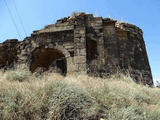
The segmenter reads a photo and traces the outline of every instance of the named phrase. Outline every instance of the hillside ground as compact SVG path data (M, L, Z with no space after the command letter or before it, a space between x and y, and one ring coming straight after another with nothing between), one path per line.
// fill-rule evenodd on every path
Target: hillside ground
M0 73L0 120L160 120L160 88L153 88L139 84L136 84L129 76L120 74L113 75L108 78L103 78L90 77L86 75L74 75L74 74L64 77L58 74L52 73L46 73L40 76L37 72L33 74L26 70L20 70L1 72Z

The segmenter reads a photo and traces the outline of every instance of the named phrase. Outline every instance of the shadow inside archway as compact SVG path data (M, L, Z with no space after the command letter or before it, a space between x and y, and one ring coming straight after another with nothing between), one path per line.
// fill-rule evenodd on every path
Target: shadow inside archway
M32 58L31 58L32 60L30 66L31 73L32 72L37 72L41 73L50 70L48 71L59 73L63 75L66 75L67 71L67 62L64 54L60 51L56 49L52 48L46 48L43 46L36 48L32 53Z

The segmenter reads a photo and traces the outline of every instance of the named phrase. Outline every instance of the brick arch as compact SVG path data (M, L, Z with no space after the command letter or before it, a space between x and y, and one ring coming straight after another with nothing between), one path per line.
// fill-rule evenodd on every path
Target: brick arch
M51 48L56 49L60 51L64 54L66 58L71 57L69 52L61 45L56 44L56 45L51 44L43 45L39 45L37 44L33 46L31 50L31 54L36 48L43 46L46 48Z
M71 63L71 58L69 53L63 46L57 45L54 46L50 44L48 45L38 46L33 49L32 48L31 56L30 69L33 73L35 71L37 67L42 67L45 69L41 72L49 70L49 68L51 64L53 65L53 63L51 62L57 61L54 64L59 65L59 67L67 67L64 69L62 69L63 74L66 75L68 73L70 65L68 64Z
M45 45L46 48L51 48L56 49L62 52L65 56L67 58L71 57L69 52L62 46L57 44L55 46L48 44L50 45Z

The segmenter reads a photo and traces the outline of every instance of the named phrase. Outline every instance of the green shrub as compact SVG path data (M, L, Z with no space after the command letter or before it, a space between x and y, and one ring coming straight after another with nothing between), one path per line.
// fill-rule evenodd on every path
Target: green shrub
M148 120L160 120L160 110L155 110L153 111L148 111Z
M90 96L86 91L75 86L71 84L67 84L63 82L57 82L57 83L52 85L48 90L48 105L50 106L49 111L49 119L62 120L76 120L85 119L89 120L90 119L94 119L97 117L99 108L98 105Z
M41 119L42 117L42 109L41 109L43 104L40 99L40 95L39 97L38 94L27 93L27 94L24 93L15 89L12 89L8 90L1 90L0 93L0 120L34 120Z
M20 71L12 71L6 72L6 79L10 81L17 81L22 82L29 79L30 76L32 76L32 73L30 71L26 70L22 70Z
M90 91L92 95L92 97L96 98L95 99L99 104L107 109L109 109L113 103L114 96L111 94L109 88L106 86L104 86L104 87L96 89L97 90L90 90Z
M145 112L143 112L139 109L138 108L133 106L128 106L130 107L116 108L110 109L108 112L108 119L111 120L150 120L145 118L147 118Z
M137 92L134 92L133 97L138 103L138 104L142 104L143 103L144 104L145 103L149 104L151 101L151 99L149 95L146 95L146 94L139 91L135 91Z
M33 76L37 78L42 76L41 75L41 74L37 72L35 72L34 71Z
M0 114L1 114L1 118L0 118L1 120L6 119L15 119L20 117L21 116L21 112L20 110L22 106L22 101L23 103L24 98L21 93L15 90L11 90L9 91L0 91L0 100L1 104L0 105L1 109Z
M118 108L114 108L109 110L108 113L108 119L111 120L160 120L160 111L158 110L156 110L150 111L146 109L141 106L132 106L132 105L128 107Z

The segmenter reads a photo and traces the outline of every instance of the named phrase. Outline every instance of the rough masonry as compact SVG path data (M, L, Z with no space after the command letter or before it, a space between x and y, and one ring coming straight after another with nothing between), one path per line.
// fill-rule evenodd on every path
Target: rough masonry
M146 51L145 44L143 38L143 33L141 29L134 25L126 23L122 23L112 19L99 17L95 17L91 14L79 13L73 13L71 17L66 17L57 21L56 24L52 24L47 26L43 29L33 32L30 37L26 37L23 41L19 41L15 39L7 40L0 44L0 68L5 70L13 68L13 69L20 65L25 65L31 72L46 71L48 70L60 73L64 75L71 73L85 73L91 75L98 76L102 77L108 75L118 72L129 72L136 82L141 82L149 85L153 85L152 75Z

